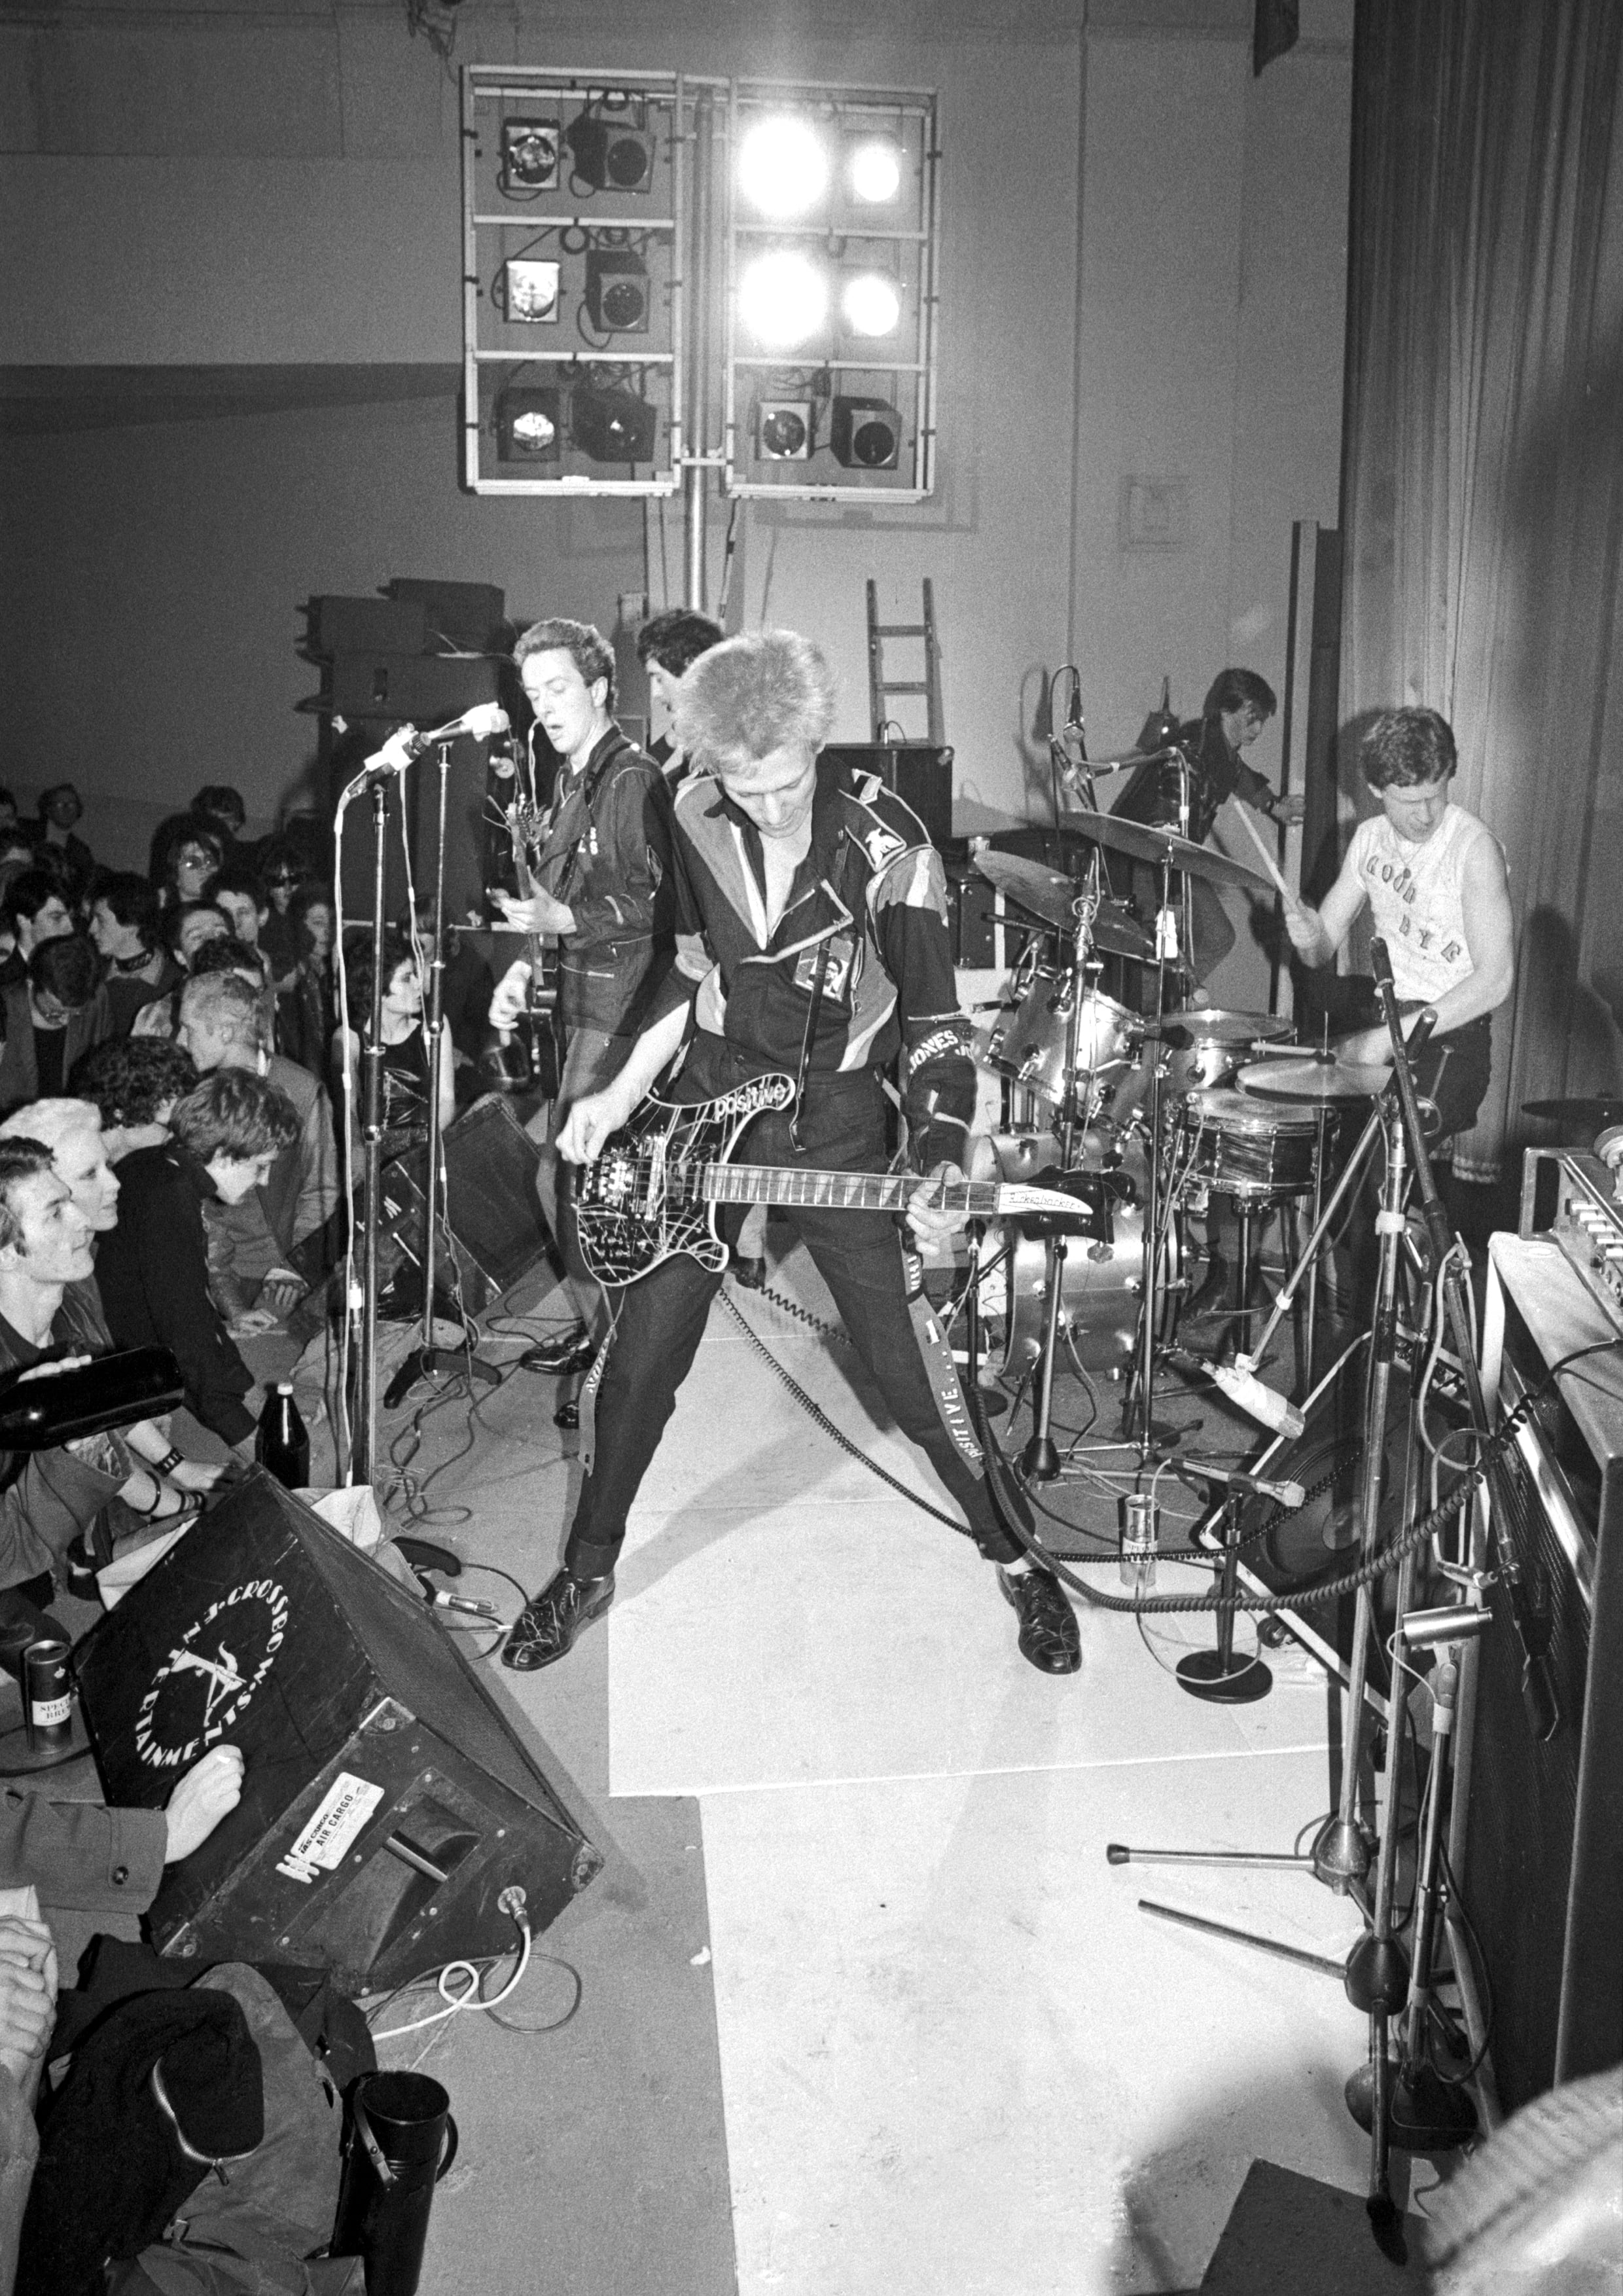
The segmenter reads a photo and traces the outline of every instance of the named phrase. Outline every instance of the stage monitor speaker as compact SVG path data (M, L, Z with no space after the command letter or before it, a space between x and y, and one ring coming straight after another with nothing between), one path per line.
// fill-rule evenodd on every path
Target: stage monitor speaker
M1525 1654L1502 1582L1490 1590L1494 1625L1475 1654L1463 1851L1455 1859L1464 1905L1485 1964L1492 2006L1491 2056L1496 2091L1507 2112L1558 2084L1610 2067L1623 2055L1623 1386L1614 1357L1579 1363L1521 1431L1494 1490L1497 1537L1517 1562L1560 1714L1550 1739L1537 1736L1521 1693ZM1502 1316L1498 1401L1507 1410L1540 1384L1549 1365L1584 1343L1616 1341L1609 1324L1554 1242L1496 1235L1491 1243L1485 1355Z
M952 784L953 749L923 742L827 745L822 754L856 770L876 775L918 815L932 843L939 849L952 840Z
M332 661L320 706L353 722L412 722L424 731L451 722L478 704L503 700L504 670L511 667L495 657L412 655L381 652L340 653Z
M539 1152L504 1098L493 1093L475 1103L447 1128L443 1139L452 1250L460 1281L462 1304L469 1314L480 1314L538 1263L549 1246L536 1187ZM414 1263L421 1258L422 1227L422 1155L407 1156L386 1167L383 1173L384 1229L404 1245Z
M503 1954L515 1945L514 1892L533 1933L545 1929L602 1863L515 1729L423 1603L259 1470L211 1510L88 1635L77 1657L83 1705L108 1805L158 1808L211 1745L234 1744L245 1757L242 1800L197 1852L167 1871L149 1917L153 1942L177 1958L275 1960L326 1968L349 1994L398 1986L455 1958Z

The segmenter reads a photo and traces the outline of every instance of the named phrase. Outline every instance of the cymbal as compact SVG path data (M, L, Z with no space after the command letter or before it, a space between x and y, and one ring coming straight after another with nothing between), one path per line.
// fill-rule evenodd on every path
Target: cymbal
M1165 860L1178 872L1217 883L1270 893L1273 889L1266 876L1219 851L1183 838L1169 830L1103 815L1068 816L1065 831L1084 840L1159 865Z
M1559 1123L1576 1134L1588 1134L1623 1120L1623 1096L1606 1096L1592 1098L1558 1099L1522 1103L1521 1113L1541 1120Z
M1372 1098L1381 1093L1391 1080L1392 1070L1388 1064L1345 1062L1331 1057L1316 1056L1294 1061L1266 1060L1241 1068L1236 1079L1239 1088L1253 1097L1280 1101L1321 1103Z
M1010 900L1046 922L1069 934L1074 931L1077 902L1086 890L1078 881L1051 870L1025 857L981 849L974 854L974 866ZM1119 904L1102 904L1093 926L1094 946L1107 953L1143 962L1154 962L1154 941Z
M1234 1044L1253 1042L1288 1035L1291 1024L1283 1016L1230 1009L1196 1006L1164 1015L1161 1026L1162 1037L1179 1030L1191 1042Z

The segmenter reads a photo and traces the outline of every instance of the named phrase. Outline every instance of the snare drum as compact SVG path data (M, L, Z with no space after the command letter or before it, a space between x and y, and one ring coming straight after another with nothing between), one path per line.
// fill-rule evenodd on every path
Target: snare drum
M1311 1195L1316 1177L1319 1115L1316 1110L1264 1103L1239 1091L1211 1089L1193 1092L1186 1103L1185 1121L1194 1133L1191 1177L1211 1191L1250 1202Z
M1070 974L1039 970L1014 1014L998 1013L976 1056L1044 1100L1057 1103L1064 1097L1067 1039L1070 1017ZM1077 1017L1077 1073L1101 1074L1126 1068L1139 1023L1134 1014L1099 990L1086 993Z

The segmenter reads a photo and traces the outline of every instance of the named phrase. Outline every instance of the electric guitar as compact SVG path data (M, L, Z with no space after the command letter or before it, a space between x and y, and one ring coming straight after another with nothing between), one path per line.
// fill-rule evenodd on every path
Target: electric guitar
M558 999L558 961L555 937L529 933L526 938L530 978L525 1009L530 1043L504 1030L490 1035L480 1055L480 1072L488 1088L512 1094L522 1091L537 1079L537 1062L534 1042L538 1025L555 1009ZM531 864L543 840L545 812L537 801L530 761L515 758L512 798L498 811L509 838L518 897L529 900L537 889Z
M713 1274L725 1269L730 1252L716 1231L716 1206L723 1204L810 1205L826 1209L901 1212L920 1185L919 1176L736 1164L730 1156L746 1126L764 1111L782 1111L793 1103L796 1086L787 1074L772 1072L708 1101L680 1105L650 1095L594 1161L570 1168L580 1253L590 1274L603 1285L622 1285L636 1281L677 1253L688 1254ZM1031 1214L1088 1234L1104 1234L1109 1216L1098 1175L1068 1176L1068 1182L1086 1181L1080 1198L1053 1187L964 1181L940 1184L937 1196L942 1207L976 1218Z

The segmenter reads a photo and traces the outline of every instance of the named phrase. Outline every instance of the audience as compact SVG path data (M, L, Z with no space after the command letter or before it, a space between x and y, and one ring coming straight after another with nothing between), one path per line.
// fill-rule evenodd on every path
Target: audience
M269 906L259 941L268 954L278 990L290 986L299 955L299 937L289 911L304 879L303 866L293 847L284 839L272 838L260 849L257 865Z
M241 793L231 785L204 784L195 794L189 808L193 817L211 828L221 843L223 857L229 861L246 825L246 808Z
M18 809L16 799L9 788L0 786L0 833L16 829L18 820Z
M0 1046L0 1116L39 1097L60 1095L78 1057L110 1036L111 1026L107 992L100 981L100 964L90 939L72 933L38 944L29 959L26 982L11 984L0 995L0 1014L4 1015L4 1042Z
M85 810L74 783L64 781L40 792L39 816L30 832L36 850L56 855L71 869L80 890L89 884L96 865L89 846L73 832Z
M299 953L291 983L278 996L277 1042L289 1057L316 1076L324 1075L336 1016L332 979L334 915L332 895L324 885L307 885L295 895L289 913Z
M209 903L191 902L173 907L166 914L164 929L173 964L168 992L139 1008L129 1033L141 1037L171 1038L177 1022L180 990L199 963L208 944L232 941L231 926L223 911Z
M172 816L160 824L152 840L149 874L166 915L172 908L199 900L224 859L224 843L211 823L196 816L188 814Z
M112 1036L127 1036L141 1009L164 996L182 979L181 968L165 946L157 894L147 881L133 872L102 873L96 881L88 926L89 936L107 968L106 982Z
M264 887L253 867L245 859L234 855L224 863L210 889L209 898L225 914L234 938L250 947L258 948L269 914L269 905Z
M12 943L12 951L0 969L0 990L20 984L28 978L28 963L35 949L45 941L73 933L76 926L72 908L55 872L35 865L30 856L30 865L12 879L0 910L0 922Z
M254 1433L254 1417L243 1399L254 1384L211 1295L203 1203L237 1204L268 1180L278 1152L299 1138L299 1119L284 1096L258 1077L231 1069L207 1078L173 1105L167 1143L135 1150L119 1161L121 1196L119 1223L102 1244L96 1273L109 1323L120 1346L165 1345L181 1364L189 1409L227 1444L244 1447Z
M108 1157L115 1165L136 1149L160 1145L168 1138L168 1119L175 1103L199 1082L191 1056L166 1039L111 1039L80 1058L70 1078L71 1091L97 1106L102 1120L102 1137Z
M261 1076L289 1102L299 1123L299 1136L278 1152L267 1180L237 1205L209 1208L208 1226L228 1243L226 1265L242 1308L263 1308L275 1317L285 1313L309 1287L290 1263L295 1252L324 1228L340 1200L332 1106L324 1087L301 1066L266 1048L258 1000L248 981L234 972L207 975L186 983L176 1040L205 1076L226 1070Z

